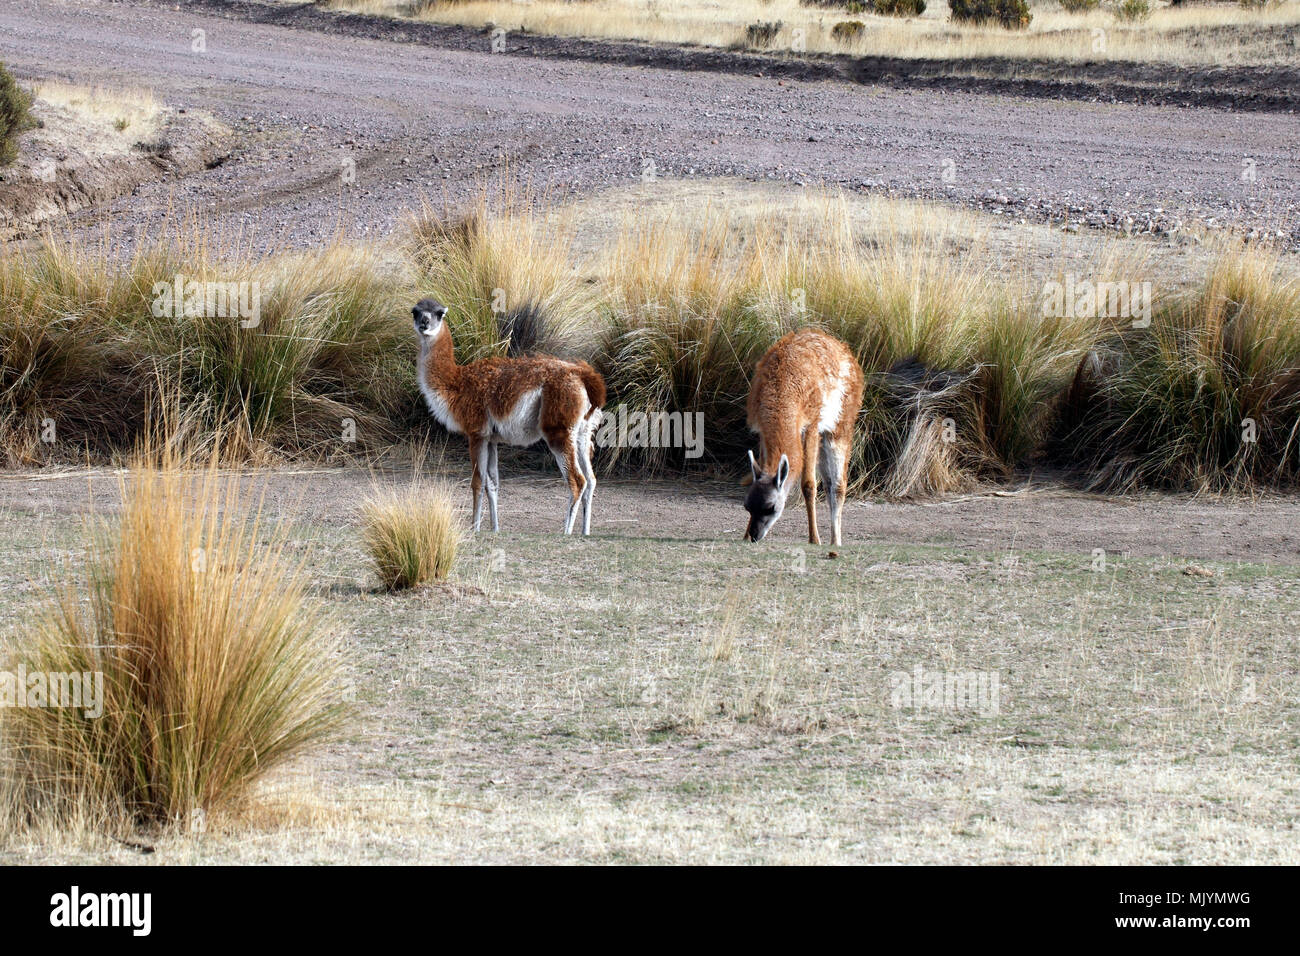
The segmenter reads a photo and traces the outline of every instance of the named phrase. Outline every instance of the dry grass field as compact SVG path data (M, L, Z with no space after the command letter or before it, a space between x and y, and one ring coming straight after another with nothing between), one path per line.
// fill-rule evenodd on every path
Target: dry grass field
M1189 863L1296 862L1296 737L1300 611L1300 510L1290 496L1098 496L1064 490L1050 474L1017 485L981 484L966 494L900 502L873 494L850 502L838 555L805 544L797 508L762 546L742 545L741 490L732 479L601 480L591 540L560 538L561 495L555 472L526 453L503 462L502 533L464 537L448 576L415 589L390 591L375 570L367 503L409 496L413 453L431 481L450 484L457 525L465 528L469 495L462 442L428 451L397 446L367 467L295 461L270 447L243 479L243 497L271 523L284 521L289 560L309 568L308 595L343 644L343 731L260 781L248 796L205 817L202 827L148 828L134 836L83 821L33 828L6 823L0 855L6 862L236 863L403 862L892 862ZM559 206L541 205L526 235L515 229L503 253L452 279L491 286L527 260L540 297L598 294L604 281L627 281L626 244L647 222L674 238L702 218L727 224L711 264L713 283L746 273L751 248L762 235L812 243L830 216L864 249L914 251L984 265L950 273L983 284L1033 288L1067 270L1129 269L1191 294L1228 246L1210 234L1171 242L1067 232L934 205L808 193L797 200L777 187L725 181L623 189ZM31 615L82 570L87 514L113 519L121 504L114 470L67 465L10 471L0 483L4 642L18 639ZM399 246L354 258L338 248L322 263L358 302L383 285L347 275L407 276L407 253ZM900 696L919 675L944 682L935 698ZM313 259L293 256L263 275L299 270ZM936 273L913 274L914 308ZM403 330L394 368L416 348ZM1296 263L1283 256L1278 275L1294 282Z
M291 553L311 567L310 595L336 623L346 647L349 712L342 738L266 781L247 808L209 817L204 828L142 835L146 856L95 830L5 833L0 856L5 862L782 862L1297 863L1296 705L1300 568L1225 557L1126 556L1116 548L1148 537L1143 524L1122 526L1134 508L1094 503L1076 525L1058 527L1063 550L1022 550L1013 529L1052 508L1050 500L1006 513L1000 547L923 543L939 527L929 516L882 503L851 503L838 559L800 542L798 520L784 519L775 542L741 545L739 494L724 487L602 482L593 538L561 539L554 475L506 474L502 534L472 537L447 582L409 593L383 592L362 548L359 509L375 478L357 470L255 475L246 492L292 525ZM84 509L114 513L115 478L11 474L0 487L0 586L8 640L48 592L51 561L80 555ZM897 674L914 674L997 675L996 697L899 700ZM1166 527L1196 515L1250 525L1239 504L1169 505L1147 520ZM910 514L917 516L899 538L873 530ZM377 478L400 488L407 480L402 465ZM468 501L463 470L446 466ZM1103 567L1086 545L1110 549Z
M951 59L1002 57L1068 61L1114 59L1192 66L1291 64L1296 59L1295 31L1300 22L1300 5L1292 0L1249 6L1226 4L1174 6L1154 4L1149 18L1137 22L1121 20L1110 5L1079 13L1066 12L1055 0L1030 2L1033 19L1025 31L950 23L947 3L931 0L923 16L904 19L801 4L796 0L588 0L576 3L548 0L523 3L486 0L411 3L406 0L325 0L331 9L414 17L435 22L580 37L641 40L722 47L750 47L745 28L753 23L779 23L782 29L761 48L781 52L807 52ZM860 35L846 41L831 34L838 23L857 20L865 25Z

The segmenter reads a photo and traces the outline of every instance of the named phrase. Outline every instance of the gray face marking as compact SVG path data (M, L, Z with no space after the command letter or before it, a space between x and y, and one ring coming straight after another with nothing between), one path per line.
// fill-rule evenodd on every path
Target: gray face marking
M788 490L789 464L787 457L782 455L775 474L764 474L758 466L751 451L750 460L754 480L746 496L744 506L750 516L744 540L755 542L762 540L783 512Z
M412 309L413 321L415 330L418 335L431 339L437 336L441 330L442 324L448 311L446 306L435 299L423 299Z

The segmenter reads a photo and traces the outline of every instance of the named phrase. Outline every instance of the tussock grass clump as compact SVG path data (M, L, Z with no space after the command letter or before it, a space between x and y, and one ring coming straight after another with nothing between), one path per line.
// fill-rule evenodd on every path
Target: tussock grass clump
M778 21L759 21L745 26L745 42L748 46L763 49L771 47L784 25Z
M410 306L409 278L372 255L353 249L332 246L315 255L285 257L254 265L213 263L204 268L202 281L248 283L262 303L256 321L209 315L165 316L148 324L149 352L158 356L163 377L176 384L189 403L205 408L211 428L225 431L251 454L261 447L291 454L325 455L349 452L346 434L364 445L384 445L400 435L398 423L412 403L413 381L409 330L397 317Z
M1144 21L1150 17L1151 9L1148 0L1120 0L1115 4L1113 12L1118 21L1132 23Z
M12 252L0 259L0 458L6 466L29 465L53 459L106 454L129 447L144 427L153 371L138 334L149 308L148 292L155 279L181 268L181 259L161 253L141 254L125 265L111 265L105 250L89 251L73 244L48 241L33 250Z
M450 488L443 484L416 480L408 488L377 490L362 507L364 545L384 588L389 591L410 589L433 580L444 580L450 572L462 536Z
M995 24L1010 30L1026 29L1034 17L1025 0L948 0L952 22L976 25Z
M414 219L411 227L413 254L419 269L420 288L449 306L448 318L459 361L465 363L493 355L519 355L533 350L562 355L573 354L584 347L593 307L591 297L574 268L569 235L563 222L543 221L534 210L535 200L525 192L503 186L494 197L484 190L475 205L461 215L448 218L426 209Z
M746 249L737 249L725 217L706 214L698 221L686 224L671 220L630 221L621 233L607 273L603 336L593 363L605 378L613 398L606 405L607 415L617 403L649 416L673 413L702 417L706 434L705 454L714 462L742 457L748 442L746 403L753 369L762 353L790 327L781 311L772 307L762 279L767 254L757 249L772 237L761 234L751 238ZM650 471L685 464L682 447L606 448L606 461Z
M859 20L837 22L831 29L831 34L834 39L841 42L851 42L862 37L865 31L865 24Z
M1096 485L1109 488L1154 487L1190 490L1237 491L1263 486L1294 487L1300 475L1300 284L1278 278L1276 256L1255 250L1230 255L1219 261L1195 295L1165 304L1155 313L1150 329L1129 329L1106 340L1081 371L1076 393L1086 406L1073 412L1080 423L1071 437L1077 458L1085 460Z
M123 512L116 522L91 529L89 579L84 591L68 584L57 593L42 619L23 634L5 664L8 670L21 661L29 674L102 674L101 715L74 708L6 708L0 712L6 814L10 823L27 826L74 820L111 830L189 822L194 811L216 812L238 804L262 776L301 755L335 730L343 713L337 700L341 664L336 643L307 595L308 577L302 559L290 555L285 528L267 527L241 496L237 482L217 473L215 453L204 462L164 445L161 451L141 454L122 482Z
M199 222L187 222L143 245L124 263L113 255L106 240L102 249L48 239L34 249L4 257L0 269L0 454L10 465L129 449L161 395L178 397L196 426L225 436L223 451L231 460L280 453L323 457L386 444L403 434L416 402L409 329L396 318L409 306L413 286L408 267L364 250L335 244L313 254L255 257L239 248L218 250ZM205 291L219 286L230 295L212 300Z
M926 0L875 0L873 7L874 12L883 15L899 17L918 17L924 14L926 7Z

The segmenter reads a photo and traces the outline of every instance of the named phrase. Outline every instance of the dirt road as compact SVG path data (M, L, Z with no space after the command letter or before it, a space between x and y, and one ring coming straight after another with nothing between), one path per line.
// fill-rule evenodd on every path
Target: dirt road
M407 42L334 35L213 17L169 3L12 0L0 9L0 57L26 81L49 77L82 83L147 87L168 103L212 112L231 127L235 158L183 181L150 185L77 222L83 226L109 216L119 237L156 229L169 203L197 207L222 226L254 231L259 245L312 244L342 227L353 236L387 235L423 194L436 203L468 194L506 169L539 187L579 193L643 180L726 175L809 184L823 182L908 196L943 197L1017 218L1158 230L1200 220L1300 238L1300 125L1293 115L1025 99L947 91L909 91L831 81L800 81L434 49Z

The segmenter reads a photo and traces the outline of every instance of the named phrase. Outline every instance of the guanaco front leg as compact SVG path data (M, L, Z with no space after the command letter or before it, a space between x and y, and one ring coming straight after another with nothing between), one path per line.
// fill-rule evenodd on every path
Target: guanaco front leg
M816 481L818 458L819 437L815 428L810 426L805 432L803 440L803 456L801 486L807 510L809 540L810 544L820 544L817 522L816 507Z

